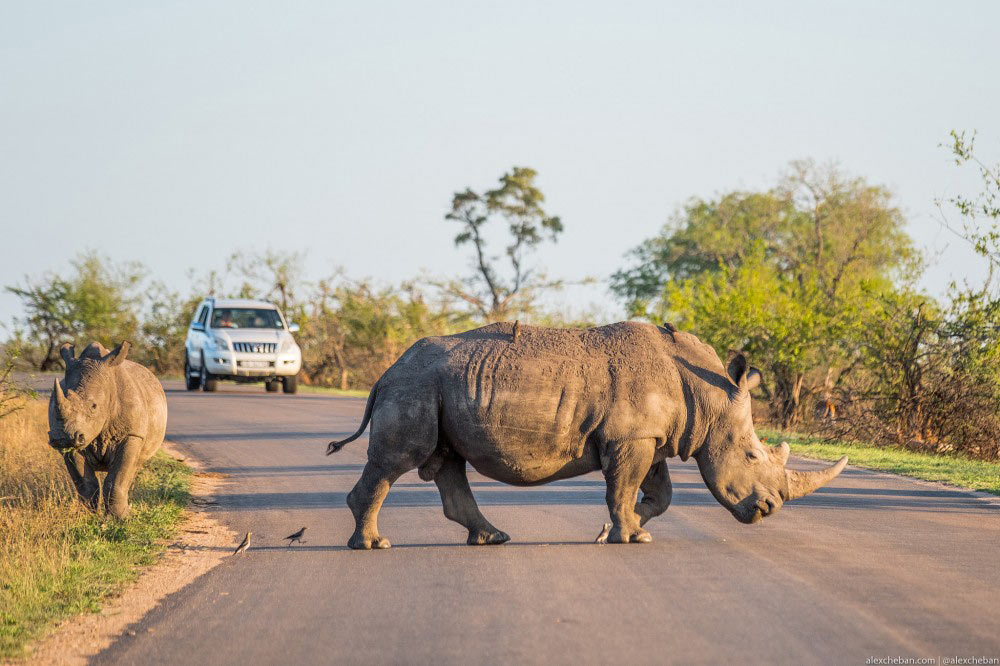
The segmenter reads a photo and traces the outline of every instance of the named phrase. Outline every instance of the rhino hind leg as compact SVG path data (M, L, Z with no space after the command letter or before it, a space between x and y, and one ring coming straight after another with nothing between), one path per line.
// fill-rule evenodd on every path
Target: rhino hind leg
M640 519L640 526L644 525L648 520L665 512L669 506L672 498L672 486L669 475L666 462L662 460L652 465L640 486L642 493L642 499L635 507L635 511Z
M406 472L420 467L431 457L437 446L439 438L437 415L438 403L436 395L429 391L412 398L410 390L401 398L393 395L393 391L380 389L379 401L373 407L367 462L360 478L347 497L347 503L354 516L356 524L354 532L347 543L350 548L359 550L384 549L391 547L390 542L379 534L377 522L379 511L393 483Z
M636 502L640 486L652 466L655 445L655 441L651 439L610 442L602 459L602 468L607 484L606 498L612 523L607 539L607 543L646 543L652 540L651 535L641 527L641 516L636 511Z
M493 526L481 513L468 482L465 460L453 454L444 458L433 479L439 489L445 516L449 519L463 525L468 531L467 545L486 545L501 544L510 540L509 535Z
M389 540L379 536L377 522L378 513L392 484L402 473L387 469L376 461L369 460L364 469L361 477L347 497L347 503L353 514L356 522L355 530L348 542L349 547L356 550L387 549L391 547Z

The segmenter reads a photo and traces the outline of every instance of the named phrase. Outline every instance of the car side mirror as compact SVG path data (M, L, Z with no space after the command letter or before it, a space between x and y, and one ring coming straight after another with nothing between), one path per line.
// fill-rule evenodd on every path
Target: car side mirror
M194 322L191 326L191 330L203 332L205 331L205 325L201 322Z
M288 330L290 333L294 333L299 332L300 328L298 324L293 322L288 325Z

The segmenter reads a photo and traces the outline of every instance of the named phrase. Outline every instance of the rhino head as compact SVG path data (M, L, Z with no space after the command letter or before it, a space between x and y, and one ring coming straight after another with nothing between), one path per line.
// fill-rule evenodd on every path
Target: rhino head
M116 395L114 369L126 359L130 345L126 340L110 352L98 343L92 343L80 354L79 358L74 358L74 346L67 343L62 346L60 353L66 365L66 372L62 383L56 377L49 406L50 444L59 449L80 449L89 446L107 426L112 412L112 400ZM63 385L77 387L64 389Z
M766 446L757 437L752 423L750 391L760 383L761 375L757 369L750 367L745 356L739 353L730 363L727 372L732 382L727 404L723 406L709 430L706 441L695 455L702 477L715 498L742 523L754 523L774 513L787 501L805 496L835 478L847 464L846 455L833 465L818 471L802 472L785 469L790 452L787 443L776 446Z

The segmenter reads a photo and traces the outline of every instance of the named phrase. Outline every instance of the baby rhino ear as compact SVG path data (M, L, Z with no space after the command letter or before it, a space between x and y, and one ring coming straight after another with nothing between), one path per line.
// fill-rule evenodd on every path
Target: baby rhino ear
M130 344L128 341L124 341L103 359L111 366L118 366L125 360L130 348Z

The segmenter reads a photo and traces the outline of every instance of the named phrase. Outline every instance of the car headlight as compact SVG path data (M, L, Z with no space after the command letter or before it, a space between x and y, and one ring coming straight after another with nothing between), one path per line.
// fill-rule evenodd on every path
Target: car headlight
M229 342L224 338L216 336L213 336L213 342L215 347L221 350L229 350L230 348Z
M290 338L287 338L282 341L280 348L280 352L283 353L290 351L296 347L296 344L294 340Z

